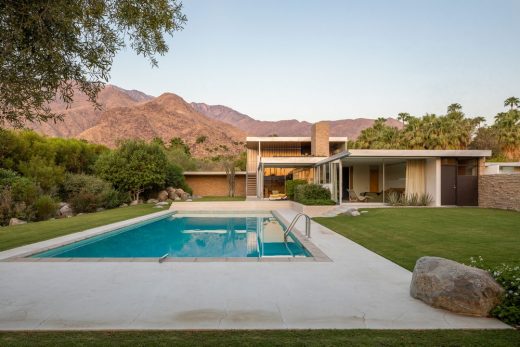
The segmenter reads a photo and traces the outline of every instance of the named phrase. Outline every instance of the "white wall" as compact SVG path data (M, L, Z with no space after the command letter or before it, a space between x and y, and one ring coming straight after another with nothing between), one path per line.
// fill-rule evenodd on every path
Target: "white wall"
M425 188L426 192L432 196L433 200L430 206L440 206L441 198L441 173L441 162L440 158L432 158L426 160L425 177L426 186Z
M354 165L353 174L353 187L354 191L358 194L370 191L370 176L369 165Z

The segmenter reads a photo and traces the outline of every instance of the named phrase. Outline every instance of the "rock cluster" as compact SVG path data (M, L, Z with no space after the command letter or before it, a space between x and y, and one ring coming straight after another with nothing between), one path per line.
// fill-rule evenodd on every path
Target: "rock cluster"
M410 296L423 301L431 306L448 310L457 313L465 315L487 317L489 313L501 300L504 290L492 277L487 271L458 263L447 259L436 257L422 257L417 262L414 269L410 290Z
M160 191L157 196L157 199L160 203L169 199L175 201L185 201L189 199L190 199L190 194L184 191L183 189L179 188L168 187L166 190Z

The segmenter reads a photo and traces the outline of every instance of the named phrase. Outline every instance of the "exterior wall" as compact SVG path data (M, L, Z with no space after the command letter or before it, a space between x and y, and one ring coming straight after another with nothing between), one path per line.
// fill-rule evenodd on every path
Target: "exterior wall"
M257 169L258 163L258 149L248 148L247 149L247 166L246 171L249 172L255 173Z
M311 154L314 156L323 156L327 157L330 155L329 150L329 122L323 121L313 124L311 128Z
M360 194L364 192L368 192L370 189L370 172L369 165L353 165L353 190L357 193L355 194Z
M193 195L206 196L228 196L228 184L226 175L187 175L185 176L187 184L193 189ZM246 180L246 175L235 175L235 196L245 196Z
M513 210L520 211L520 175L516 174L496 174L492 175L483 175L479 176L479 206L489 208L509 209Z
M440 165L441 163L439 158L432 158L426 160L425 177L426 187L425 191L431 195L433 199L431 206L440 206L441 202L440 184L440 169L441 169Z

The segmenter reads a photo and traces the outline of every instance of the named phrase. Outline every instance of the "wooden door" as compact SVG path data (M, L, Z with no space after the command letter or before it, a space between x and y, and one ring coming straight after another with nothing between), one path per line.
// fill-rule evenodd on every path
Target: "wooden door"
M441 170L441 205L457 205L457 165L442 165Z
M378 168L370 168L370 192L379 192L379 172Z

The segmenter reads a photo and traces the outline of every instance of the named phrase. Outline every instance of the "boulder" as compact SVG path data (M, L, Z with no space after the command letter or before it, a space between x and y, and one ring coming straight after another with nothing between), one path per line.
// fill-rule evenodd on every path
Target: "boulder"
M166 206L170 204L169 202L163 201L164 202L160 202L156 203L156 206Z
M180 188L176 189L175 190L176 194L180 197L186 192L182 189Z
M152 204L152 203L154 204L158 202L160 202L156 199L148 199L146 203L148 204Z
M16 218L11 218L9 222L9 226L19 225L26 224L27 224L27 222L23 220Z
M138 200L133 200L130 204L130 206L139 205L137 204L142 204L143 202L144 201L140 199Z
M184 201L190 198L190 195L188 193L184 192L179 195L181 199L182 200Z
M155 205L154 208L159 209L163 209L164 207L160 205Z
M168 193L168 198L172 200L174 200L179 197L176 192L175 190L170 190Z
M357 208L352 207L348 207L343 213L344 215L353 216L359 216L359 212Z
M486 317L489 313L501 300L504 290L492 277L487 271L458 263L447 259L436 257L422 257L417 262L414 269L410 290L410 295L415 298L421 300L431 306L448 310L456 313L473 316Z
M163 190L159 192L157 196L157 200L161 202L167 200L169 195L167 191L165 190Z
M350 212L350 215L354 217L359 216L360 216L360 212L358 211L354 211Z
M61 217L69 217L73 216L73 211L69 204L68 203L64 203L59 209L58 211L58 215ZM61 206L61 203L60 204Z
M182 199L180 197L176 196L174 200L175 201L181 201Z
M124 204L120 205L120 207L126 207L129 205L126 203L122 203Z

